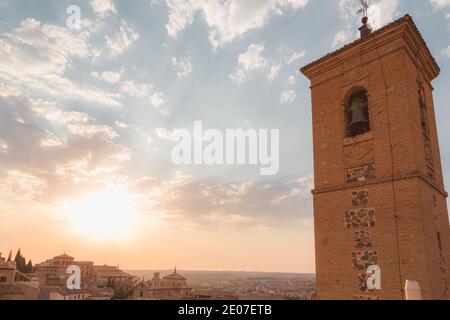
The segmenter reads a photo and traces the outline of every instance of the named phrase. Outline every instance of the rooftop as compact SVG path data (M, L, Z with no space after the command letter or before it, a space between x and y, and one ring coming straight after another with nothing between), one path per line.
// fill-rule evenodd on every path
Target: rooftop
M163 277L163 279L168 280L186 280L188 279L184 277L177 273L176 269L175 272L167 276Z
M417 35L419 40L425 49L432 61L438 71L440 70L434 58L418 28L409 14L407 14L402 17L373 32L367 37L358 39L346 45L335 51L331 52L320 58L302 67L300 70L303 74L313 67L329 59L334 57L347 50L369 41L375 37L384 33L387 31L405 23L409 24Z
M60 255L53 258L56 259L69 259L73 260L75 258L68 255L65 253Z

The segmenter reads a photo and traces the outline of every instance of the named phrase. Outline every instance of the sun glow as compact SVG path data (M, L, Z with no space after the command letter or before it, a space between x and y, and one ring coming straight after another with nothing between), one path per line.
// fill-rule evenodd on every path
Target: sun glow
M78 234L86 236L90 238L107 240L122 239L128 237L131 233L133 227L136 226L137 212L133 198L129 193L116 191L107 191L98 193L92 193L77 201L63 204L63 209L69 221L72 231Z

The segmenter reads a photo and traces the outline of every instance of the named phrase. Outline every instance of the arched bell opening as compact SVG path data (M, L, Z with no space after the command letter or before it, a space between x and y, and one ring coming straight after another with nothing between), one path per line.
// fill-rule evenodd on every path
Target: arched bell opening
M366 133L370 131L369 108L367 89L359 88L352 91L346 100L345 106L346 108L346 131L348 137L355 137Z

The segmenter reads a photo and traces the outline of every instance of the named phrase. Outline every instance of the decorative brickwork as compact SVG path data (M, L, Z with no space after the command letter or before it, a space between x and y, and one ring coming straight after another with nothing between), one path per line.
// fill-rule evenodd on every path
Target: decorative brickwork
M357 207L361 206L365 206L369 204L369 197L368 190L361 190L359 191L353 191L352 194L352 202L353 206Z
M356 247L357 249L366 248L372 248L372 241L370 231L367 229L362 229L364 230L356 231L355 234L355 241Z
M365 273L362 273L358 275L359 287L360 292L366 293L367 292L373 292L376 290L369 290L367 286L367 280L369 276L369 275Z
M378 255L377 251L371 250L366 250L364 251L356 251L352 252L352 258L353 268L354 270L363 271L367 270L367 268L373 265L377 265L378 263Z
M364 228L375 227L376 223L375 218L375 209L361 209L357 210L351 210L345 212L345 225L346 229Z
M362 166L350 169L346 169L345 171L346 183L364 182L368 180L369 179L375 178L375 169L373 165L364 165L366 166Z

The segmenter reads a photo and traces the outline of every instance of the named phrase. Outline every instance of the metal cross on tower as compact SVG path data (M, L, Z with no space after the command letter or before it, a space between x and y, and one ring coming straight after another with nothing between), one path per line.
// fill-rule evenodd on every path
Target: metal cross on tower
M359 0L362 6L362 8L357 11L357 14L361 14L361 13L365 16L362 18L368 18L368 10L369 6L368 5L368 1L366 0Z

